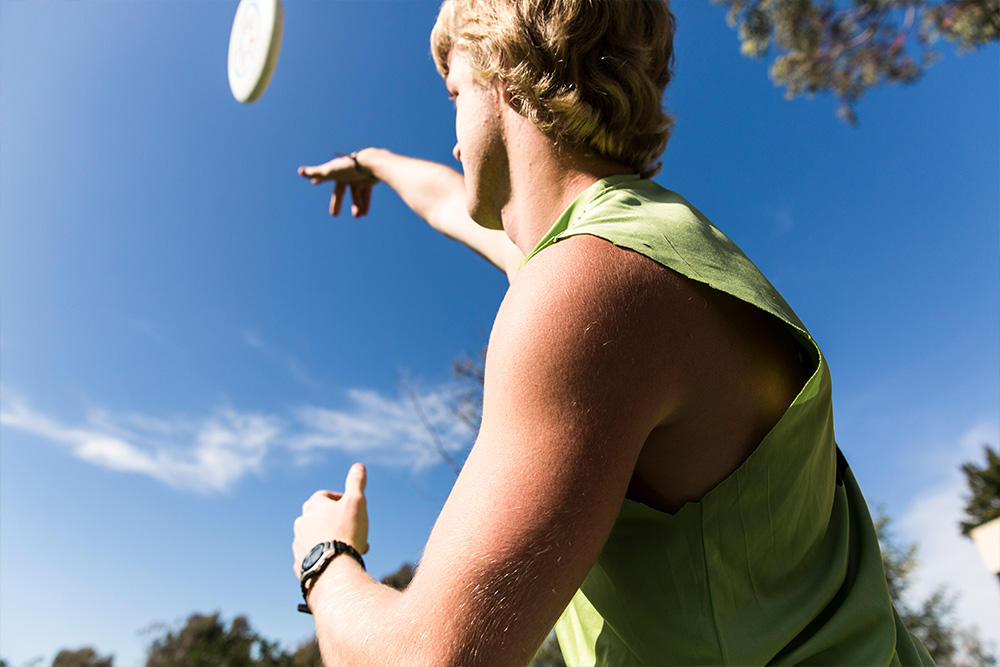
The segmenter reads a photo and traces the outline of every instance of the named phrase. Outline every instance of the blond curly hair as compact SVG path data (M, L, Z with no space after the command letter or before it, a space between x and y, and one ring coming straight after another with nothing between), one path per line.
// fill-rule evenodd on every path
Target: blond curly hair
M477 76L483 81L502 80L509 90L512 106L552 138L614 162L623 164L646 176L656 172L674 121L662 107L663 92L672 77L674 20L667 0L444 0L431 35L432 52L439 72L446 77L450 52L455 48L466 50Z

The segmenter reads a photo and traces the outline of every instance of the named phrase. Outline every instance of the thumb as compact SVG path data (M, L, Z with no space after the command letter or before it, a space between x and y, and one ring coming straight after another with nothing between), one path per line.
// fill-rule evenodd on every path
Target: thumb
M355 463L349 470L345 483L345 495L359 495L363 496L366 483L366 470L363 464L359 463Z

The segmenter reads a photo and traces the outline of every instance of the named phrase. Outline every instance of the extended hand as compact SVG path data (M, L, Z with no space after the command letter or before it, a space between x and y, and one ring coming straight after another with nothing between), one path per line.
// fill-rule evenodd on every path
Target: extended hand
M343 493L322 490L315 493L304 503L301 516L294 521L293 566L296 576L300 575L301 564L306 555L318 544L325 541L338 540L349 544L363 554L367 552L368 519L364 491L366 483L366 470L362 464L356 462L348 472Z
M302 166L298 168L298 174L310 180L314 185L331 180L335 182L330 204L330 215L338 216L345 198L346 190L350 187L352 203L352 215L357 218L367 214L370 206L372 188L379 181L369 172L364 174L356 168L355 160L348 156L340 156L320 165L314 166Z

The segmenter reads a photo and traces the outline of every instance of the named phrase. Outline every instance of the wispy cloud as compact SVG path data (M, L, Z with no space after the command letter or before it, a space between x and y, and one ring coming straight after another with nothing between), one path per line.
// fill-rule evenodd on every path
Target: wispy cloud
M332 452L347 453L369 463L421 470L444 462L438 447L452 456L469 445L472 433L452 412L457 386L445 385L430 390L402 392L393 397L362 389L348 391L346 405L340 408L306 405L293 409L288 416L220 409L206 417L163 418L133 413L90 412L80 423L71 425L35 409L6 391L0 411L0 424L64 447L71 455L96 466L126 473L143 475L180 490L207 493L227 492L246 476L262 473L271 457L286 457L291 463L302 464ZM959 595L956 610L964 625L975 625L994 648L1000 645L1000 604L995 576L987 571L973 543L959 535L957 525L962 515L965 480L958 467L963 461L981 461L983 442L1000 443L998 424L985 423L970 429L955 443L948 443L927 464L946 471L940 484L926 490L894 524L904 540L919 542L921 563L911 590L916 599L923 599L943 584Z
M259 473L265 456L282 431L281 421L272 416L221 410L209 417L196 420L184 418L165 420L136 415L117 416L101 411L92 412L81 425L67 426L15 399L0 409L0 424L31 434L66 448L77 458L98 466L122 472L144 474L175 488L205 493L226 491L247 474Z
M292 409L290 417L220 408L208 416L163 418L133 413L117 414L103 410L91 411L79 424L71 424L39 411L20 398L9 398L9 391L0 410L0 425L27 433L65 448L70 454L93 465L122 472L145 475L177 489L205 493L226 492L247 475L261 474L271 457L288 457L292 463L303 464L333 450L349 453L368 463L403 467L417 471L443 462L440 447L449 456L469 445L471 433L454 415L450 406L453 390L447 386L418 393L388 397L367 389L347 392L348 404L340 409L311 405Z
M984 638L993 643L993 650L1000 648L1000 592L996 576L988 571L973 543L960 535L958 525L964 513L964 499L968 490L964 475L959 468L965 461L984 462L983 443L997 444L1000 433L997 424L984 423L972 427L954 443L945 443L937 457L926 462L941 474L941 482L916 499L897 523L898 531L909 541L916 541L919 545L920 566L915 574L913 592L916 599L924 599L943 584L958 595L956 612L964 625L977 626Z
M348 393L352 404L347 410L335 410L314 406L305 406L295 412L303 431L289 439L289 446L300 452L323 449L333 449L352 453L364 452L378 463L423 469L442 462L441 448L447 456L460 451L469 444L470 432L456 417L452 409L452 392L446 387L432 391L388 398L373 391L355 390Z
M308 373L305 366L293 355L273 345L266 343L260 335L253 331L246 330L241 333L245 344L261 353L271 364L281 369L298 382L313 388L319 388L322 383Z

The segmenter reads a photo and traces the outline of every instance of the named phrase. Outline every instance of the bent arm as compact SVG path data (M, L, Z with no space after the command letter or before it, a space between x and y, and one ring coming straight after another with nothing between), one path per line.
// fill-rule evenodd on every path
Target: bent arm
M464 244L498 267L510 277L516 272L521 256L520 252L503 231L483 228L470 218L467 211L464 182L461 174L442 164L401 155L379 148L366 148L355 154L356 163L371 174L358 173L351 156L340 157L315 167L300 167L299 173L314 183L332 180L337 182L331 203L331 214L338 215L348 184L351 188L355 204L353 214L358 217L367 213L371 187L379 180L383 181L401 197L406 205L433 228L448 237Z
M613 266L611 253L622 252L587 236L566 240L536 257L509 291L497 319L489 346L482 427L478 439L434 528L413 583L400 595L379 586L350 558L337 559L318 581L310 596L321 650L331 664L527 664L593 565L619 512L636 460L648 434L662 416L664 381L655 365L635 361L655 331L626 315L636 304L627 285L607 285L616 278L605 271L579 271L580 267Z

